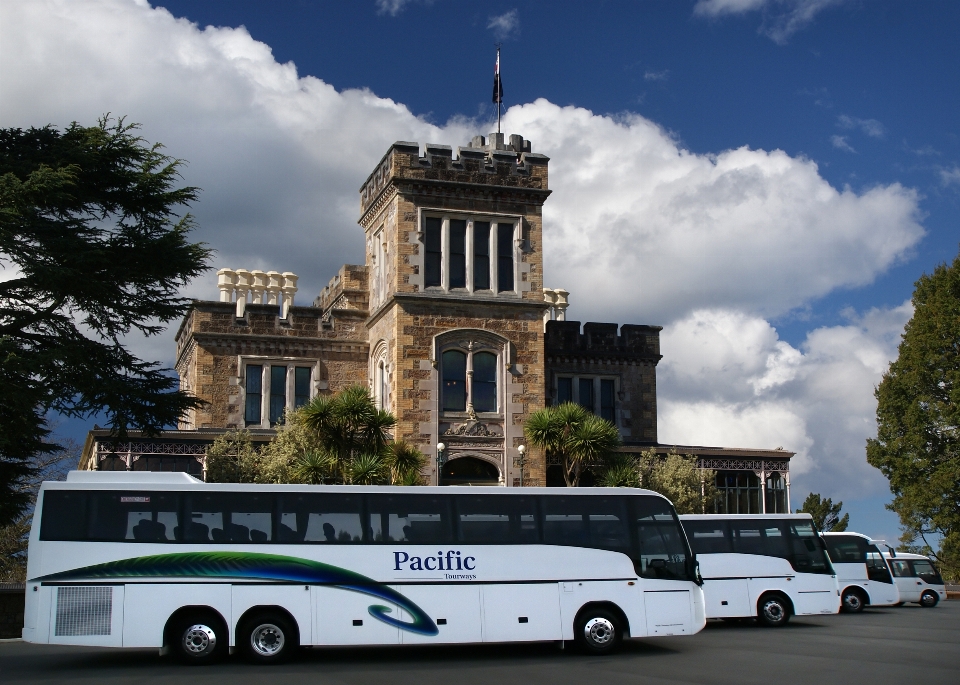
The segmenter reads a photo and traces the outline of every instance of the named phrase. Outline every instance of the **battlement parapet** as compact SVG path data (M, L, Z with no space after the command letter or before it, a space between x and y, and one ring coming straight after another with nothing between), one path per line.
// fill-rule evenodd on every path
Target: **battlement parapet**
M427 143L424 147L424 155L420 154L420 143L400 141L394 143L360 189L361 212L366 212L394 179L403 179L507 187L542 192L545 197L548 193L548 156L532 153L530 141L515 133L505 140L503 133L493 133L488 136L475 136L467 147L458 147L456 157L451 146Z
M366 312L369 306L367 267L363 265L343 265L314 301L314 307L321 309L327 318L331 310L344 310Z
M660 358L659 335L663 327L653 326L590 322L583 324L581 334L581 321L546 321L545 344L545 352L548 357L565 356L580 356L613 357L657 362Z

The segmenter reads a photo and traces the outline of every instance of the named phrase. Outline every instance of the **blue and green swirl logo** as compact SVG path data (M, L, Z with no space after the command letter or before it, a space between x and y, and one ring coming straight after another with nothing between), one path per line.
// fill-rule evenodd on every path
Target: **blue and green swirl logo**
M45 576L38 580L83 580L158 577L265 580L328 585L391 602L401 607L413 617L412 623L390 616L391 608L377 604L368 606L368 614L389 625L411 632L428 636L437 635L439 631L435 623L420 607L403 595L378 581L340 567L295 557L258 553L226 552L191 552L138 557L84 567Z

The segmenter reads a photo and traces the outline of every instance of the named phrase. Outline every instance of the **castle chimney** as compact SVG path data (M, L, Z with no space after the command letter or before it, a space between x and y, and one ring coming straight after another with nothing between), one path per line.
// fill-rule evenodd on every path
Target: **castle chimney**
M282 288L283 300L281 315L281 319L287 319L291 308L293 306L295 293L298 291L297 284L298 276L291 272L285 272L282 274L283 284Z
M282 285L282 277L280 273L275 271L270 271L266 273L266 279L267 283L265 287L267 295L266 300L266 304L270 305L279 306L280 302L280 296Z
M252 283L252 275L247 269L237 269L235 273L237 279L236 284L236 318L244 317L247 294L250 290Z
M220 293L220 302L232 302L233 298L234 290L237 279L236 272L230 269L225 268L218 271L218 286Z
M250 272L253 279L251 288L252 298L252 304L264 304L264 296L267 283L266 273L261 270L254 270Z

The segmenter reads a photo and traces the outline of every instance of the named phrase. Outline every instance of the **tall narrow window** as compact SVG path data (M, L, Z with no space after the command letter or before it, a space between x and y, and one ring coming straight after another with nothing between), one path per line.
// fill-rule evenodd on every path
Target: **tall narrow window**
M287 366L271 366L269 418L271 426L280 422L283 418L284 412L286 405L286 382Z
M374 239L375 243L374 247L375 261L375 297L377 303L382 302L385 294L387 274L386 273L387 268L384 241L384 235L382 229L376 233Z
M589 411L594 413L595 409L594 400L594 384L592 378L579 378L579 396L578 400L579 404Z
M498 292L513 291L514 287L513 243L514 227L513 223L498 223L497 228L497 270Z
M600 417L616 425L615 408L615 384L613 380L605 379L600 380Z
M245 373L245 423L248 425L261 423L262 383L262 375L263 367L260 365L247 365Z
M387 405L387 397L388 395L385 362L381 360L377 365L376 373L377 403L379 409L386 409Z
M426 219L425 226L424 287L441 286L442 242L442 219L430 217Z
M557 379L557 390L556 403L557 405L574 401L573 400L573 379L568 377L564 378L562 377Z
M450 258L449 262L450 276L449 288L466 288L466 220L450 220L450 237Z
M295 367L295 399L294 408L298 408L307 404L310 400L310 392L311 368L307 367Z
M487 352L480 352L473 355L472 400L475 412L497 412L497 355Z
M490 290L490 222L474 222L473 239L473 262L474 290Z
M466 353L454 350L448 350L442 354L442 363L443 393L442 402L444 411L466 411Z

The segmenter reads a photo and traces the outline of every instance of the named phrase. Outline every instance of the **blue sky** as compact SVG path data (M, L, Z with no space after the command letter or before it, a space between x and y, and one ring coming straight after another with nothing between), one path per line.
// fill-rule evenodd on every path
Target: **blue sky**
M342 263L363 260L356 190L392 140L459 145L492 127L493 43L501 41L507 133L521 133L551 158L552 195L545 214L546 285L570 289L573 318L664 325L659 373L660 440L682 443L786 448L797 452L793 480L795 506L811 489L844 501L859 531L895 538L897 520L882 508L889 497L883 477L865 464L863 444L875 431L873 389L895 352L915 278L957 255L960 182L958 3L839 0L720 0L641 2L456 2L452 0L250 1L13 0L0 6L0 125L9 126L93 121L106 111L126 115L188 164L184 179L205 189L196 208L200 237L218 250L216 266L293 270L301 275L301 302L309 302ZM130 342L142 355L172 363L172 334ZM212 276L190 286L191 297L215 298ZM69 422L63 430L82 435L85 423Z

